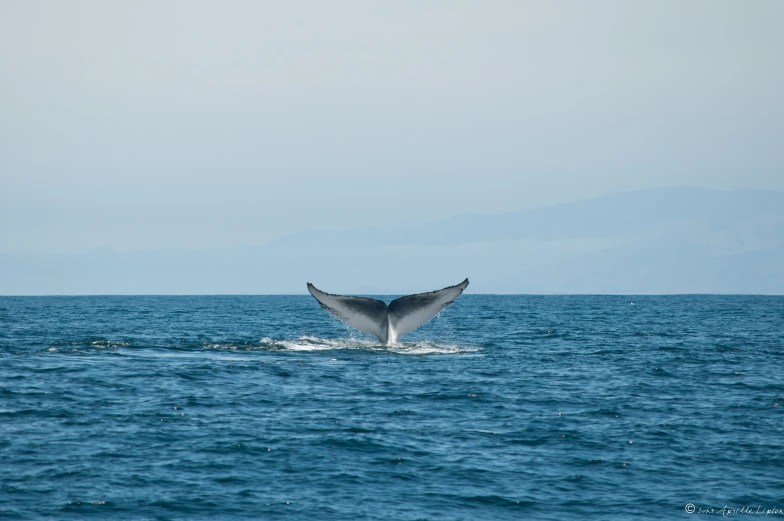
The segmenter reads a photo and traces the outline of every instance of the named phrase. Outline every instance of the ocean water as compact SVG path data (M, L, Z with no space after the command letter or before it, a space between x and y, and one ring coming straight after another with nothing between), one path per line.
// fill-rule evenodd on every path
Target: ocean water
M215 520L264 519L326 520L643 519L784 518L784 298L761 296L488 296L468 294L397 346L387 347L329 317L310 296L100 297L0 297L0 519ZM725 507L771 510L770 514L720 512Z

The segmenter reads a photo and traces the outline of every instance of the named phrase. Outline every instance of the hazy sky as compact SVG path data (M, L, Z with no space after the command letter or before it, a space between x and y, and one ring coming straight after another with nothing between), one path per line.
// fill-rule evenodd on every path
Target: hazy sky
M69 1L0 0L0 251L76 251L104 247L126 250L168 247L198 248L262 243L275 236L309 228L334 228L439 218L465 212L509 211L623 190L681 184L718 188L784 188L784 2L779 1L445 2Z

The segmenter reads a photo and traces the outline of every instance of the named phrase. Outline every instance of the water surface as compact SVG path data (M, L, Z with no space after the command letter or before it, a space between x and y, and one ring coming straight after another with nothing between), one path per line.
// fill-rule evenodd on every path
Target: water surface
M784 507L784 298L755 296L465 296L398 346L387 347L329 317L310 296L107 297L0 297L0 519L135 519L166 520L223 519L433 519L693 519L684 507Z

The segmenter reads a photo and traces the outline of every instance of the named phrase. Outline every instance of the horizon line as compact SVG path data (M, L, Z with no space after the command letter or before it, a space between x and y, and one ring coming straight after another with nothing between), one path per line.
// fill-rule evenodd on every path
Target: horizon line
M131 294L113 293L81 294L64 294L2 294L0 298L32 298L65 297L71 298L86 297L234 297L265 297L288 296L311 296L307 293L197 293L192 294L150 293ZM784 293L761 293L727 292L721 293L699 292L667 293L541 293L495 293L474 292L470 293L463 293L463 297L473 295L482 296L586 296L629 297L637 296L641 297L658 296L751 296L784 297ZM388 296L393 297L411 295L411 293L355 293L356 296Z

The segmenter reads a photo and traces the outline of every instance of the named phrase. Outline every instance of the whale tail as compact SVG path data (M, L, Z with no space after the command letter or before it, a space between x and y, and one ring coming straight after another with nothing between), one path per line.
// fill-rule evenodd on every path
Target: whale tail
M436 291L405 296L392 301L389 305L380 300L362 297L334 295L320 291L312 283L307 283L308 290L324 309L347 324L361 331L375 336L382 342L386 344L396 343L400 337L418 328L456 300L469 284L468 278L459 284Z

